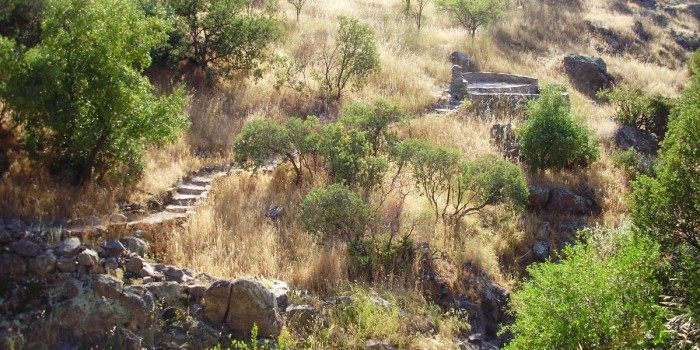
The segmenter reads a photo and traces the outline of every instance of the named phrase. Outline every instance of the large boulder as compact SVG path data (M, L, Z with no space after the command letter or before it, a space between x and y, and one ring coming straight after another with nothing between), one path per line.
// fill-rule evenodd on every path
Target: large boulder
M641 153L648 155L655 155L659 148L659 143L656 137L647 131L627 126L621 126L615 133L614 140L617 147L626 150L632 148Z
M464 53L457 51L451 53L450 60L453 65L457 65L461 67L463 72L474 72L478 71L477 65L474 59Z
M281 332L283 323L278 311L274 295L258 281L245 278L215 282L204 294L205 316L208 321L216 325L223 324L230 331L242 337L249 336L250 332L255 324L258 328L258 335L262 337L277 337Z
M579 195L565 188L554 188L551 190L550 201L546 208L547 210L562 214L576 214L580 215L585 214L591 214L597 210L596 204L592 200Z
M592 97L600 90L612 87L614 82L614 77L608 73L606 64L601 58L597 57L574 54L569 54L564 59L564 69L574 87L578 90Z

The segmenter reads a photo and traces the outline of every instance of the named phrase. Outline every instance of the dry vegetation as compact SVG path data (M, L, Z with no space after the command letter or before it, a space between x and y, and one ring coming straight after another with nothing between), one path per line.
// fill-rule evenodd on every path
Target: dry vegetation
M675 97L688 79L683 59L666 30L640 15L635 3L624 3L631 13L615 11L623 1L587 0L579 6L523 0L510 9L507 20L488 31L480 32L472 43L464 30L453 27L431 2L426 8L424 26L418 33L412 20L402 17L400 0L310 0L295 25L293 8L281 1L285 35L275 46L274 52L291 57L302 57L320 33L333 31L336 16L343 15L359 18L376 32L382 70L371 78L366 87L347 96L346 100L369 101L380 96L399 104L412 119L395 127L400 138L421 136L443 146L459 149L470 159L496 151L489 142L489 131L495 119L486 120L463 113L448 117L425 114L439 92L448 86L450 68L448 57L451 51L463 51L474 57L482 70L516 73L538 77L543 82L566 82L560 62L567 53L597 54L604 58L612 74L625 84L642 87L646 91ZM301 288L323 293L334 293L347 287L346 248L341 244L324 244L301 229L297 216L300 201L311 188L309 183L302 188L294 188L289 170L281 168L270 175L244 173L217 181L208 203L200 207L185 227L168 232L169 244L163 254L164 260L217 276L255 275L285 280ZM319 106L308 94L286 88L275 90L274 66L270 66L261 79L242 82L223 82L213 91L191 91L187 109L191 118L191 129L177 144L149 151L144 179L132 187L92 187L79 191L54 185L45 173L34 169L24 160L16 162L0 184L0 199L5 217L47 217L112 212L116 199L127 196L140 201L169 187L175 179L198 167L229 160L232 140L248 119L256 118L281 119L313 113ZM501 285L514 285L534 240L534 233L541 222L547 220L555 225L568 217L544 217L531 213L516 216L498 208L469 217L451 234L433 219L426 201L413 189L399 210L405 226L414 224L413 238L445 253L455 267L470 263ZM628 187L624 174L612 165L610 139L616 127L610 117L613 109L590 100L578 92L570 91L574 113L587 120L602 143L600 160L587 169L570 172L529 174L527 183L593 188L603 215L589 218L590 224L620 225L624 220ZM597 39L586 34L585 20L606 25L628 38L634 35L631 26L640 19L653 38L637 51L618 55L596 53ZM281 205L286 213L276 222L262 215L269 205ZM386 205L378 210L388 216L392 205ZM386 203L398 203L396 197ZM414 187L406 180L407 189Z

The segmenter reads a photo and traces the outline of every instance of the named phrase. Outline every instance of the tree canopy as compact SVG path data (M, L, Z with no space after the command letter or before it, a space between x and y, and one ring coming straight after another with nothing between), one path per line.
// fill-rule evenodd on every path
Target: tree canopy
M458 24L468 31L473 39L478 29L490 25L505 15L505 11L508 1L506 0L437 0L437 5L443 10L449 13Z
M53 0L48 3L42 29L42 38L38 45L25 52L17 53L18 49L2 45L3 52L0 56L11 55L17 58L5 69L8 76L5 88L0 92L13 112L12 118L23 125L26 134L25 145L31 155L47 159L55 171L69 170L71 178L79 183L102 178L108 173L120 174L132 180L141 173L141 157L147 143L158 144L172 140L188 125L181 109L185 102L182 90L157 98L154 88L142 72L150 63L150 50L166 39L164 22L153 18L146 18L142 11L131 1L108 0L97 2L86 0Z

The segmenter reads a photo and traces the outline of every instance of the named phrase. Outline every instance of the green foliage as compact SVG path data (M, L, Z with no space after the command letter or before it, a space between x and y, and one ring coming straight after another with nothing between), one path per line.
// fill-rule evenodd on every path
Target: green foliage
M644 129L655 134L660 138L664 138L668 125L668 121L672 108L672 100L668 98L658 95L651 96L646 94L639 88L626 88L619 87L609 90L601 90L597 95L608 100L615 106L616 112L614 119L617 123L631 127Z
M40 41L41 35L41 24L44 19L44 14L47 4L47 0L0 0L0 31L0 35L12 39L22 46L29 47L33 47Z
M653 277L661 257L656 246L647 241L635 239L628 232L600 231L590 236L588 244L580 243L574 246L567 246L564 251L567 258L559 263L550 262L528 266L530 279L524 282L521 289L512 295L511 306L516 318L515 323L507 328L514 333L514 338L505 349L647 349L660 344L667 338L662 322L663 311L657 302L656 297L660 291L660 286Z
M276 21L249 9L249 1L239 0L175 0L168 3L178 22L175 27L184 29L189 40L185 53L185 57L202 68L206 69L215 67L217 72L227 74L235 70L250 70L256 67L258 63L264 56L271 41L275 39L279 31Z
M454 223L469 214L479 211L489 205L505 204L515 209L521 209L528 195L524 179L518 167L493 155L489 155L473 161L465 161L459 151L435 146L424 140L408 139L397 146L397 161L400 167L410 165L413 171L413 177L417 186L429 201L437 219L440 216L445 223Z
M506 8L508 4L508 0L437 0L437 4L441 10L448 12L451 17L461 26L468 31L473 39L477 30L480 28L489 26L498 20L504 17Z
M278 156L283 156L284 160L290 162L294 168L297 185L303 181L303 168L306 167L311 174L311 168L307 163L306 157L316 152L316 148L319 141L319 136L316 130L319 120L315 117L306 117L308 119L290 118L283 126L269 120L253 120L246 124L243 129L235 139L233 149L236 161L254 169L268 165L271 160Z
M415 256L415 252L414 243L407 234L403 236L395 242L393 236L386 234L367 239L351 241L348 245L348 268L350 278L354 280L362 278L367 281L372 281L382 277L399 275L404 274L410 274Z
M299 216L304 228L307 232L319 234L328 239L344 239L357 240L361 238L371 220L371 215L369 209L358 194L341 184L332 184L328 186L315 188L302 201Z
M401 309L397 304L396 300L392 298L389 299L389 306L382 305L376 301L376 297L373 297L364 290L356 289L352 296L352 302L341 306L339 310L336 310L332 316L332 320L333 324L343 328L349 333L358 338L363 340L374 339L386 339L390 337L394 337L398 335L402 327L407 321L403 315Z
M121 175L126 179L136 179L142 170L141 156L147 143L159 144L174 140L187 123L181 109L185 102L182 90L159 98L154 95L154 89L142 72L150 63L149 51L165 39L164 24L159 20L148 18L130 1L107 0L97 3L86 0L56 0L49 3L42 29L42 41L19 58L9 76L2 96L13 111L13 118L24 126L26 148L32 156L46 160L57 170L73 170L72 177L79 183L102 178L109 172Z
M655 175L654 167L656 163L656 157L645 155L637 151L633 148L623 151L619 151L614 154L612 160L614 165L624 170L629 177L633 179L643 175L654 177Z
M321 85L321 97L326 100L339 101L348 85L358 90L363 86L367 77L379 69L380 64L373 31L367 26L355 19L338 16L339 27L332 43L325 43L321 56L321 71L314 74Z
M688 63L689 73L690 71L691 76L696 77L700 76L699 74L700 72L700 48L693 53Z
M370 105L360 104L355 102L347 105L343 110L343 116L339 121L342 125L353 126L365 133L365 137L372 147L372 154L377 157L381 150L396 142L397 138L395 133L389 130L390 125L399 121L403 114L403 112L399 106L381 99L377 99Z
M304 5L306 4L307 0L287 0L287 2L291 4L295 9L296 13L296 22L300 22L299 21L300 14Z
M529 101L527 108L527 114L529 119L518 127L517 133L520 143L520 151L528 166L531 171L549 169L560 170L580 165L586 165L596 160L598 156L598 145L592 140L590 131L583 122L578 122L574 120L570 112L570 105L562 94L567 91L564 85L549 85L541 89L540 99Z

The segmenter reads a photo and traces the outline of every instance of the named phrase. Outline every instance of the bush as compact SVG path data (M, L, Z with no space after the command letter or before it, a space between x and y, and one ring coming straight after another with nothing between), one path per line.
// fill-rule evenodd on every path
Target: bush
M444 11L448 12L458 24L470 33L472 41L476 32L479 28L488 26L504 16L506 7L509 1L505 0L438 0L437 5Z
M533 171L549 169L560 170L577 166L585 166L596 160L598 156L598 146L591 138L589 129L581 122L575 121L571 115L569 103L563 95L566 91L566 87L561 85L549 85L541 89L540 99L529 101L527 108L527 114L529 119L518 128L517 133L520 143L520 151L530 170Z
M415 250L413 241L406 235L395 241L393 236L386 234L369 239L352 241L348 245L348 261L349 277L352 279L364 279L368 281L373 281L381 277L410 274L415 256Z
M612 232L601 231L589 236L589 243L565 247L564 254L568 257L561 262L549 262L528 267L530 279L524 282L521 289L512 295L511 306L515 316L515 323L507 328L514 333L514 338L504 349L647 349L664 342L667 337L662 321L663 311L656 299L661 287L653 277L661 257L656 246L647 241L634 239L628 232Z
M658 95L647 96L640 88L623 88L619 87L611 90L602 90L598 95L609 100L615 106L616 112L614 119L618 124L624 125L636 128L644 129L655 134L662 140L667 130L670 113L673 107L673 100L669 98Z
M655 174L654 167L656 163L656 157L645 155L637 151L633 148L623 151L619 151L614 154L612 160L614 165L624 170L630 178L634 179L639 176L644 175L653 177Z
M364 234L372 218L369 209L357 193L350 190L347 186L340 184L332 184L326 187L314 188L302 201L299 216L304 228L307 232L321 235L326 239L334 239L359 240Z

